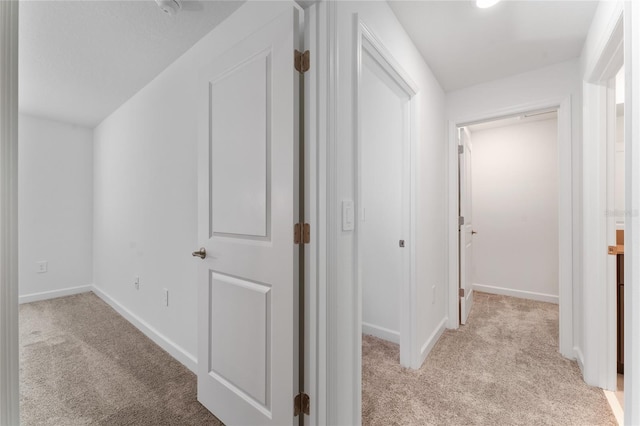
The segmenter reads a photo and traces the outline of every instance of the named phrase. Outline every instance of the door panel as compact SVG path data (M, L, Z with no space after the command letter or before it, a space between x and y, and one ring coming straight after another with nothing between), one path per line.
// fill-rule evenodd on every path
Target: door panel
M271 327L270 320L270 286L251 282L220 274L212 271L209 292L211 300L209 302L211 308L210 323L211 336L210 341L212 348L224 348L224 350L210 350L209 371L218 380L225 380L228 385L233 386L235 392L254 400L264 407L268 407L267 394L268 382L270 378L270 365L267 361L270 350L267 332ZM238 359L244 359L244 363L237 363Z
M268 224L267 217L268 187L267 160L269 156L267 127L269 119L267 105L271 105L269 76L271 72L270 51L266 51L239 65L211 83L210 108L211 138L211 237L215 234L230 234L266 237Z
M284 425L293 423L293 400L297 383L298 336L296 326L298 319L298 268L299 248L293 243L293 226L298 220L299 206L298 181L298 75L293 66L293 53L299 42L299 9L291 2L291 7L264 27L251 29L239 44L211 61L202 74L199 86L199 241L208 254L199 265L198 336L198 400L226 424L258 425Z
M463 291L463 295L460 296L460 324L466 324L473 302L473 292L472 285L473 281L472 266L473 246L472 248L473 237L472 196L472 181L471 177L472 157L472 147L470 141L470 135L466 127L460 130L460 143L463 147L463 153L459 156L460 160L459 166L460 174L460 215L464 217L464 224L460 229L460 287Z
M403 153L408 141L406 129L408 121L409 98L403 90L365 49L362 55L362 67L360 97L361 118L360 165L360 200L359 243L362 289L362 319L364 332L400 344L400 296L403 285L403 264L404 250L399 247L399 240L403 239Z

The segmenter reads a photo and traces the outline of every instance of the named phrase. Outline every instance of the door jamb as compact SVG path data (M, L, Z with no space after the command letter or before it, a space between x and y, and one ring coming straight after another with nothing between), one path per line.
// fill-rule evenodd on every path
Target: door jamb
M304 371L300 372L304 375L304 390L310 397L310 412L303 422L312 426L321 424L325 402L321 398L324 379L316 373L322 359L318 351L319 338L323 333L319 330L323 320L319 313L323 312L320 300L321 266L321 232L321 218L320 177L323 161L318 134L318 110L317 91L319 69L318 65L318 20L317 5L313 4L304 9L304 50L309 50L311 67L304 75L303 91L305 95L303 108L304 112L304 209L307 221L310 225L310 243L305 246L304 254Z
M615 288L603 285L608 280L610 257L606 251L606 246L616 241L608 241L608 219L606 214L600 214L607 211L607 150L610 143L615 143L615 134L611 132L611 119L615 120L615 114L608 110L614 107L612 81L625 60L624 55L624 13L621 6L613 15L599 52L594 61L584 72L583 93L585 101L583 155L584 218L583 222L584 234L583 286L584 338L584 379L589 384L612 390L616 390L616 363L615 350L616 346L615 317L616 309ZM629 146L625 140L625 155ZM630 218L627 213L625 229ZM629 182L625 175L625 186Z
M573 316L572 229L572 159L571 96L567 96L522 104L502 109L485 111L472 116L449 121L448 150L448 224L449 256L448 269L449 273L448 308L448 328L455 329L459 327L458 304L458 296L459 274L458 270L459 256L458 225L458 168L457 128L477 122L487 121L537 110L552 108L558 108L558 174L559 178L558 193L558 202L559 286L559 350L562 355L572 359L576 357L573 345Z
M354 130L356 145L355 162L354 167L356 178L355 189L356 199L354 211L359 212L361 197L361 166L360 161L361 143L361 121L359 107L362 67L362 56L366 50L373 58L403 90L408 97L408 110L406 126L410 131L403 148L403 209L402 233L408 243L407 252L403 260L402 269L404 274L400 289L400 364L406 367L420 368L419 352L415 346L415 302L416 298L415 267L415 244L413 236L415 232L415 164L414 154L417 141L417 105L415 96L418 92L418 87L391 53L356 13L354 17L356 32L354 115L358 119ZM356 400L358 404L357 412L361 413L362 391L361 363L362 357L362 309L361 252L359 248L361 244L361 235L356 224L355 235L355 301L354 318L356 335L354 351L357 362L355 388Z
M0 424L19 424L19 375L18 274L18 73L18 23L19 5L17 1L0 2L0 19L3 23L0 27L0 61L2 65L0 72L0 82L3 94L0 104L0 194L0 298L0 368Z

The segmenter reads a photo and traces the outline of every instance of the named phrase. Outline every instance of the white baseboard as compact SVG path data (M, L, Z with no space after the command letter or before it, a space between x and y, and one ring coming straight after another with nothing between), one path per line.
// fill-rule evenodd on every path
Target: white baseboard
M80 286L48 291L45 292L33 293L19 296L19 304L29 303L39 301L51 299L83 293L89 292L93 289L93 285L83 285L85 286Z
M533 300L557 304L559 303L559 297L554 295L511 289L474 283L472 286L474 291L489 293L520 298Z
M153 327L129 310L103 291L94 285L91 289L98 296L149 338L190 370L197 374L197 358L192 355L162 334Z
M580 348L576 347L574 347L574 349L575 357L581 372L584 377L584 357L582 353Z
M441 321L437 327L422 346L421 348L419 362L414 368L416 369L420 368L435 345L445 330L448 319L449 318L445 317Z
M370 324L368 323L362 322L362 333L365 334L374 336L393 343L400 344L400 333L392 330Z

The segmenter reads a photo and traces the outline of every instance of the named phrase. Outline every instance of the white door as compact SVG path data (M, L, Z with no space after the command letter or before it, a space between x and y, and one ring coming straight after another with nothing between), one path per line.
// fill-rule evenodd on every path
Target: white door
M293 228L298 219L298 98L299 75L294 68L294 52L299 42L299 11L292 2L289 9L261 28L249 28L238 44L213 60L202 74L199 84L199 242L207 252L199 267L198 336L198 400L227 425L285 425L294 423L293 402L298 377L297 298L299 247L294 245ZM226 27L237 32L240 22Z
M404 238L403 171L404 153L408 134L407 130L409 98L403 90L370 54L365 50L362 55L361 85L359 102L361 134L359 150L360 170L360 214L358 250L362 291L362 318L363 332L400 344L401 305L400 296L403 285L403 259L405 251L398 242Z
M473 229L471 196L472 192L471 167L472 150L470 140L470 135L467 128L461 128L459 131L459 144L462 148L459 157L459 215L464 218L464 222L460 227L459 237L460 239L460 275L460 323L465 324L469 315L473 301L472 278L472 242L474 233Z

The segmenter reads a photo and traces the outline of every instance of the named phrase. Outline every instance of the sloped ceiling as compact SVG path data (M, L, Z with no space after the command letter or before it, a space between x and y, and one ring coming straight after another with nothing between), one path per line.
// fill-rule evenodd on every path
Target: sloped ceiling
M121 1L55 1L21 1L20 10L19 56L20 80L19 94L21 112L91 127L96 125L144 86L206 34L241 6L242 1L185 1L181 12L172 17L161 11L153 0Z

